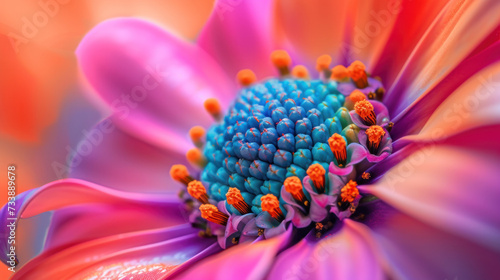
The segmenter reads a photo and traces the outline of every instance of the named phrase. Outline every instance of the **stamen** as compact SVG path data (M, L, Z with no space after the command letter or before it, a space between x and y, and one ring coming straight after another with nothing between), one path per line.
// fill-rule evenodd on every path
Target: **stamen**
M200 181L194 180L188 184L187 189L188 193L194 198L198 200L199 202L203 204L207 204L209 203L208 198L208 196L205 188Z
M372 154L377 154L380 142L381 142L382 138L385 134L385 132L382 127L375 125L373 125L368 128L365 132L368 137L367 141L367 145L369 150Z
M333 67L331 71L331 79L339 82L344 81L349 77L348 71L346 67L342 65L338 65L334 67Z
M171 178L186 185L187 186L190 182L194 180L189 174L188 170L187 170L186 166L185 166L181 164L176 164L178 165L173 165L170 170L170 174Z
M292 70L292 75L297 78L306 79L310 78L309 77L308 69L305 66L301 65L296 65Z
M341 189L341 201L343 202L347 202L352 203L357 196L359 195L359 191L357 187L357 183L355 181L351 180Z
M252 70L248 69L242 69L244 70L240 70L237 74L237 79L241 85L246 86L248 86L257 81L257 78L255 74Z
M366 172L363 172L362 177L361 175L362 179L367 180L371 177L371 174Z
M285 217L280 208L279 202L277 198L277 197L272 194L268 194L261 197L261 205L262 211L266 211L267 212L275 219L279 222L283 221Z
M222 119L221 111L221 107L219 102L218 99L214 98L209 98L205 100L204 105L205 108L207 112L211 114L214 119L218 121Z
M251 207L245 202L243 197L241 194L240 190L236 188L229 188L228 192L226 194L226 199L228 203L234 207L243 215L251 212Z
M203 139L206 133L204 128L200 126L194 126L189 130L189 134L192 141L194 145L198 147L202 147L203 145Z
M335 133L328 139L328 143L337 161L339 167L343 167L346 165L347 157L346 142L344 138L340 135L336 133Z
M303 191L303 187L300 178L296 177L297 176L293 176L285 179L284 184L285 190L292 195L293 198L298 202L307 207L309 204L305 195Z
M365 71L365 66L362 62L358 61L354 61L348 68L347 67L349 75L355 84L358 88L366 88L368 85L367 75Z
M284 50L277 50L272 52L271 56L271 60L273 64L277 67L279 71L281 76L285 76L289 74L290 74L290 72L289 68L291 64L291 58L288 53Z
M376 123L376 117L373 105L368 101L366 100L362 100L355 103L354 108L355 112L360 116L367 126L368 125L375 125Z
M323 55L319 57L318 56L316 63L316 68L318 72L323 73L324 77L327 78L331 76L331 71L329 68L332 61L332 60L331 56L327 55Z
M316 163L309 166L306 173L312 181L318 192L319 194L324 193L325 189L325 169L321 165Z
M189 150L188 150L186 154L186 157L189 162L194 165L199 167L203 168L206 166L207 162L207 160L202 153L198 148L193 148Z
M224 213L220 212L216 206L209 204L203 204L198 208L200 209L202 218L203 218L211 222L219 224L219 225L226 226L229 216Z
M348 98L345 99L344 106L345 107L349 110L353 110L356 103L363 100L366 100L366 95L357 89L356 89L352 91Z

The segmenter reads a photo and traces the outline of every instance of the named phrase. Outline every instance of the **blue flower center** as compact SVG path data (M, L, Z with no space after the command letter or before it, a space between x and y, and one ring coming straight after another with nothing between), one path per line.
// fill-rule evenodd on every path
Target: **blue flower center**
M230 187L239 189L246 202L250 205L253 212L257 214L261 212L261 197L270 193L280 198L280 191L286 177L296 176L302 179L306 176L306 170L311 164L319 163L328 171L328 166L333 160L333 154L328 144L328 138L335 133L342 134L341 114L348 110L340 105L344 103L344 97L337 89L337 83L333 81L326 83L320 80L286 79L270 79L242 89L233 104L228 110L222 121L214 125L207 131L205 147L203 153L208 162L200 178L209 185L207 191L210 197L217 201L226 201L226 194ZM236 209L228 206L236 215Z

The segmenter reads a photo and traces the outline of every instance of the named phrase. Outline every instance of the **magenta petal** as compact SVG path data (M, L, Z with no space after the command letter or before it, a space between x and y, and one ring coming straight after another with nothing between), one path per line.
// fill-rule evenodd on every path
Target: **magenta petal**
M349 164L346 165L346 167L341 167L337 166L334 162L331 162L329 166L329 172L340 176L346 176L350 174L351 173L353 169L353 165Z
M113 19L101 23L86 35L77 49L77 55L80 68L91 85L110 108L115 112L114 121L123 129L137 137L159 146L184 152L190 145L187 138L187 132L194 125L207 126L211 124L211 117L203 108L203 102L210 97L218 97L225 108L231 100L233 89L225 74L211 58L197 47L185 42L151 23L135 19Z
M71 177L89 181L105 186L120 190L140 192L153 192L158 193L177 192L183 185L172 179L168 171L173 164L183 164L190 167L183 153L174 150L167 151L148 144L120 130L111 120L107 119L97 125L87 133L87 137L80 142L81 152L76 148L77 153L73 155L73 160L70 173ZM88 154L85 147L90 147Z
M266 276L274 261L275 257L280 249L287 244L291 234L288 232L274 238L253 243L248 243L240 244L224 251L219 254L207 258L181 275L177 279L233 279L262 279Z
M377 253L374 249L373 244L373 239L370 235L368 228L355 222L350 221L344 225L340 231L317 242L312 242L304 239L292 247L286 250L279 255L267 279L315 279L319 280L336 279L384 279L384 273L382 267L377 258Z
M384 175L376 185L366 186L359 186L360 190L372 193L396 209L441 229L474 241L485 246L500 251L500 220L498 202L500 198L500 190L497 185L500 180L500 160L493 150L487 153L483 151L464 147L457 149L449 146L429 145L408 157Z
M383 219L373 230L373 237L378 245L377 254L382 257L386 266L390 271L391 279L489 279L495 275L499 275L500 271L498 264L500 260L500 251L491 244L479 244L470 239L460 236L463 228L453 231L446 231L401 213L397 213ZM446 219L440 221L446 223Z
M198 45L214 58L224 69L231 79L235 78L238 71L243 69L248 68L255 72L259 79L275 74L275 70L270 62L270 54L274 49L272 43L272 31L271 14L273 5L271 1L266 0L255 3L251 1L228 1L218 0L215 4L212 14L198 38Z

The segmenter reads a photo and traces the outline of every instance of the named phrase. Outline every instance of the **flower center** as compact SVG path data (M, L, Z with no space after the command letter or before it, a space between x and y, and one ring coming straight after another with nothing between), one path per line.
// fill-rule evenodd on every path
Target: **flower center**
M361 197L356 180L370 180L370 173L363 173L385 151L392 152L391 142L386 133L393 126L388 121L389 116L382 115L387 111L379 101L384 93L381 83L367 74L363 64L357 60L347 67L340 65L330 68L332 60L328 55L320 56L316 62L319 79L310 79L310 74L306 66L298 65L291 70L291 58L286 51L274 51L270 59L279 72L279 78L271 78L258 83L255 73L247 69L240 71L236 78L243 87L225 114L218 100L214 98L205 99L204 106L216 122L207 130L195 125L188 133L195 147L187 152L186 157L193 166L202 170L195 181L183 165L174 165L170 171L171 177L187 186L187 191L194 200L181 196L195 210L192 204L199 206L200 213L193 213L208 221L226 227L227 240L239 240L237 235L246 232L258 232L259 236L280 223L292 222L298 227L316 226L316 230L323 231L330 227L335 220L347 218L355 211ZM205 228L198 217L191 222L197 226ZM377 156L359 158L369 153ZM272 217L272 223L261 217ZM305 222L301 220L304 215L308 217ZM364 163L353 168L359 161ZM252 224L254 229L244 227ZM253 224L248 219L256 219Z

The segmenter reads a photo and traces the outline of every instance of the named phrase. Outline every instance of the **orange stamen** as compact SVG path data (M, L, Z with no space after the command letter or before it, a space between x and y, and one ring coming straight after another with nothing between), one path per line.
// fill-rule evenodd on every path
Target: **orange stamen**
M349 75L355 84L358 88L366 88L368 85L367 75L365 71L365 66L362 62L358 61L354 61L347 69Z
M363 171L362 177L361 175L362 179L367 180L371 177L370 173L364 172Z
M305 66L301 65L296 65L292 70L292 75L297 78L306 79L310 78L309 77L308 69Z
M237 74L237 79L241 85L246 86L250 85L258 80L255 74L252 70L248 69L242 69L244 70L240 70Z
M341 201L343 202L347 202L352 203L357 196L359 195L359 191L357 187L357 183L355 181L351 180L341 189Z
M261 205L262 211L266 211L267 212L274 218L278 221L281 222L285 217L280 208L279 202L277 198L277 197L272 194L268 194L261 197Z
M303 188L301 180L297 177L296 176L292 176L285 179L284 184L285 190L292 195L292 196L297 202L301 203L305 206L308 206L308 202L303 191Z
M347 68L342 65L337 65L331 69L332 73L331 74L331 79L337 81L341 81L345 80L349 77Z
M322 72L323 73L325 78L329 78L331 75L331 71L329 68L332 61L332 60L331 56L327 55L323 55L319 57L318 56L316 63L316 68L318 72Z
M376 154L378 150L380 142L381 142L382 138L385 134L385 132L382 127L375 125L373 125L368 128L365 132L368 137L367 141L367 145L369 149L372 154Z
M209 98L205 100L204 105L205 108L208 113L210 113L215 120L219 120L222 118L221 113L221 106L217 98Z
M205 158L200 149L196 148L191 148L193 149L188 150L186 154L186 157L189 162L194 165L202 168L206 166L207 162L206 158Z
M229 188L228 192L226 194L226 199L228 203L234 207L243 215L251 212L251 207L245 202L243 197L241 194L240 190L236 188Z
M345 99L344 106L345 107L349 110L353 110L354 108L354 104L357 102L364 100L366 100L366 95L357 89L356 89L352 91L348 98Z
M203 137L205 136L205 132L206 133L204 128L200 126L193 126L189 131L189 135L193 143L194 144L198 147L204 146L203 145Z
M342 167L346 165L347 158L346 143L345 139L340 135L336 133L335 133L328 139L328 143L337 161L339 167Z
M277 67L280 72L280 75L283 76L288 75L290 72L289 68L291 64L292 63L291 58L288 53L284 50L277 50L272 52L271 56L271 60L274 66Z
M209 204L203 204L198 208L200 209L202 218L203 218L211 222L216 223L220 225L226 226L229 216L219 211L217 207L213 205Z
M203 204L207 204L209 203L208 198L208 196L205 188L200 181L194 180L188 184L187 189L188 193L194 198L198 200L199 202Z
M189 174L188 170L187 170L186 166L185 166L181 164L176 164L178 165L173 165L170 170L170 174L171 178L186 185L190 184L188 183L194 180Z
M312 181L318 192L319 194L324 193L325 189L325 170L322 165L315 163L317 164L312 164L307 170L306 172L309 177Z
M369 101L365 100L362 100L355 103L354 108L355 111L362 119L367 125L375 125L376 123L376 117L373 106Z

